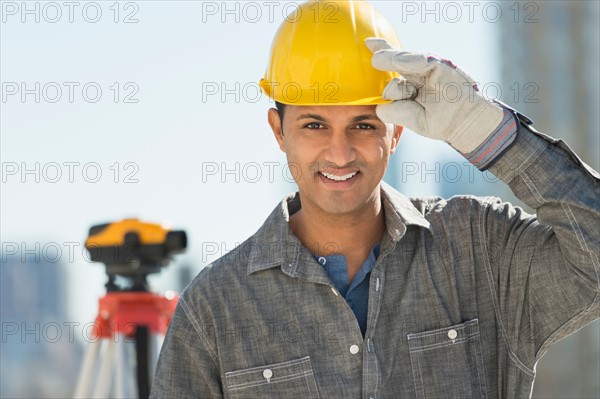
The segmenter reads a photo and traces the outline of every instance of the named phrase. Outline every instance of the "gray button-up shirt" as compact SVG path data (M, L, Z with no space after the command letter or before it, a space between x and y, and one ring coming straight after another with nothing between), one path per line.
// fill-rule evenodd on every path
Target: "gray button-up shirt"
M408 199L384 183L381 188L386 230L370 279L367 328L364 340L353 312L334 288L326 273L289 229L288 219L301 206L298 194L289 196L276 208L256 234L234 250L203 269L182 294L165 339L152 388L152 398L224 397L231 398L406 398L529 397L534 379L534 366L550 345L599 317L600 179L561 141L554 140L521 123L516 141L488 170L507 183L519 198L537 211L537 217L494 197L457 196L446 200L437 197Z

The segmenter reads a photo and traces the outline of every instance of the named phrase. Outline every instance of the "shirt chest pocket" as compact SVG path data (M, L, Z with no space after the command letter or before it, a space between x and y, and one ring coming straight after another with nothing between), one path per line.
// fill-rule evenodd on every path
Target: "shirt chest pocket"
M408 340L416 397L421 399L428 398L450 397L455 398L487 398L484 367L481 346L478 319L473 319L464 323L430 331L408 334Z
M225 373L226 388L230 398L261 398L265 397L272 398L318 398L319 396L310 359L308 356L303 358L257 367L228 372Z

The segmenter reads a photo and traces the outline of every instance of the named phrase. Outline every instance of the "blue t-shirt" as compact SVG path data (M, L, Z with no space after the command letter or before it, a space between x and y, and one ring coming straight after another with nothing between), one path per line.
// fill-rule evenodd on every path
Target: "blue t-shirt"
M346 259L344 255L331 255L323 257L314 256L318 263L321 264L329 276L333 284L338 291L345 299L355 315L361 331L363 338L366 332L368 305L368 299L370 279L370 274L373 267L379 254L380 246L378 242L372 249L368 257L354 277L351 283L349 283Z

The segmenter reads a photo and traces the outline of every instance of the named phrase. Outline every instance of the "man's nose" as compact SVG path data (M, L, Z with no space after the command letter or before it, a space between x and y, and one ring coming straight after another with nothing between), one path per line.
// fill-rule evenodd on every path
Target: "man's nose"
M344 132L337 132L332 135L328 147L327 160L339 167L345 166L356 159L356 152L354 144L351 138Z

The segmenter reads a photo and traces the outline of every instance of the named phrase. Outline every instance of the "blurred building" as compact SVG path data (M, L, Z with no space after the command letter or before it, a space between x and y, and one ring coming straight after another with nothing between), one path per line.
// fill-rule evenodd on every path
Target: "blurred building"
M12 255L2 254L2 261L0 265L0 310L2 329L1 354L1 397L22 398L61 397L67 397L71 395L76 380L82 351L76 336L80 331L80 327L70 322L67 313L68 300L66 275L64 265L47 258L42 251L35 250Z
M596 1L503 2L503 17L498 25L498 32L503 96L502 100L532 118L538 131L563 140L588 164L596 170L600 169L600 23L600 3ZM600 397L600 323L596 322L562 341L547 353L537 366L537 375L533 396L539 398L585 398ZM506 193L503 197L513 200L512 194Z
M577 154L595 169L600 169L600 57L599 53L600 43L600 3L596 1L542 1L522 3L518 17L513 3L505 3L503 14L507 17L502 19L499 25L500 52L503 100L532 118L538 130L557 138L563 138Z

